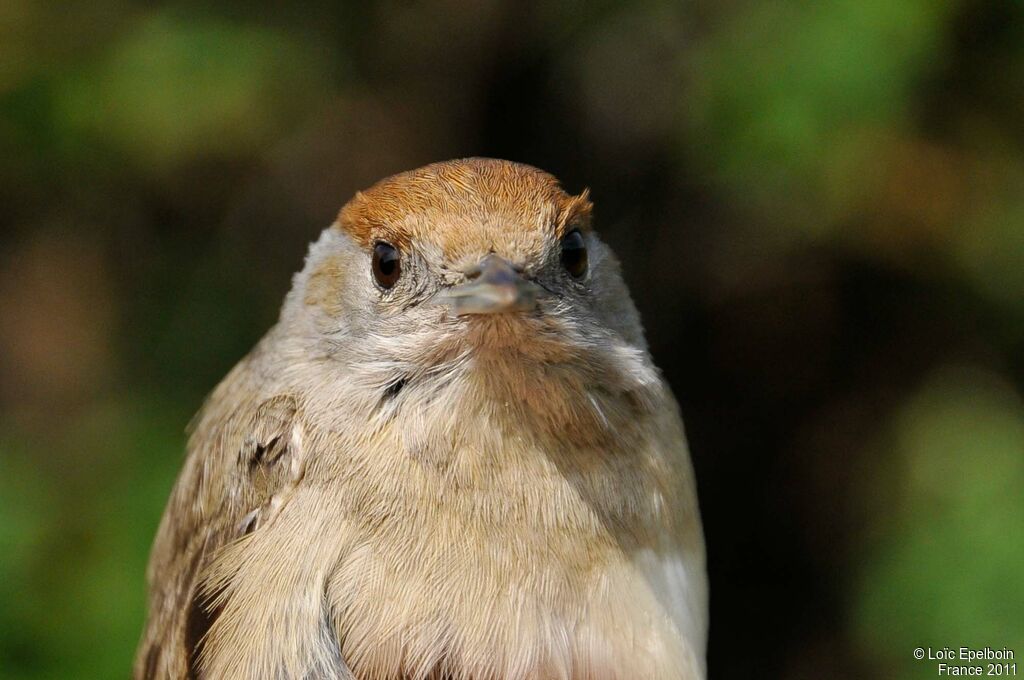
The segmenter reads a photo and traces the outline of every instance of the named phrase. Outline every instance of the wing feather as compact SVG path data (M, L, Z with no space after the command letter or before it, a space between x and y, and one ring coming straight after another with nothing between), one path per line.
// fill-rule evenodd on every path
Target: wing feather
M215 594L201 592L202 573L219 551L269 521L301 478L304 458L299 436L294 436L299 420L299 401L289 394L264 395L249 357L241 362L213 392L193 423L185 466L176 483L155 540L147 576L150 590L149 616L136 657L134 674L137 679L201 677L197 662L205 637L221 611Z

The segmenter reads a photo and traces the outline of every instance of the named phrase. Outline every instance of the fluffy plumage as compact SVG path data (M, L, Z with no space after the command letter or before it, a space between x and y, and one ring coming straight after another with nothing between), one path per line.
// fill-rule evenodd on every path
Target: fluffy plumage
M703 679L707 597L703 544L694 481L677 406L650 359L637 315L611 253L589 228L590 204L585 194L571 197L545 172L505 161L470 159L437 164L390 178L355 197L314 245L285 302L279 323L213 392L194 423L186 462L159 529L149 568L150 614L135 665L136 678L311 678L501 680ZM492 252L548 291L533 310L464 317L433 301ZM390 291L373 284L369 253L377 240L392 243L402 251L402 278ZM589 273L577 281L559 267L559 239L573 228L583 231L589 253Z

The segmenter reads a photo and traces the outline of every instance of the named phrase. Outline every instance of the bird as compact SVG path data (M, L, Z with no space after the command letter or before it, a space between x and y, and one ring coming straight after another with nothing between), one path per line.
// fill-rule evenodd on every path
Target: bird
M190 426L185 461L159 524L148 567L148 615L135 659L134 678L425 680L700 680L706 677L708 602L705 548L694 473L678 404L650 354L639 317L614 255L593 230L589 190L570 195L553 175L528 165L497 159L467 158L436 163L386 178L353 196L309 249L274 326L213 390Z

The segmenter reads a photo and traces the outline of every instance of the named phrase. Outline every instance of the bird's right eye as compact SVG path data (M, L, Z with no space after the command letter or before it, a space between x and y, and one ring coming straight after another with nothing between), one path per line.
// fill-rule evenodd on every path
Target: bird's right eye
M401 273L401 264L399 250L387 242L377 242L374 246L372 260L372 269L374 277L380 287L384 289L391 289L397 282Z
M561 261L563 266L573 278L579 279L586 273L588 266L588 258L585 240L578 229L574 229L562 238L561 249Z

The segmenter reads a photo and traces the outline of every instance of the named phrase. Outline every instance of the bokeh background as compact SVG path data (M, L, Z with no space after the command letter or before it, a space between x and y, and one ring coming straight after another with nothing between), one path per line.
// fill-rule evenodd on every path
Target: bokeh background
M1024 5L1020 0L611 1L465 0L315 3L2 0L0 9L0 678L126 678L144 613L144 569L148 547L183 454L184 427L204 396L271 324L306 247L354 191L388 174L440 159L481 154L528 162L556 173L571 191L591 187L599 229L621 256L656 358L680 398L702 493L712 584L711 678L936 678L936 665L912 659L915 646L985 645L1024 650Z

